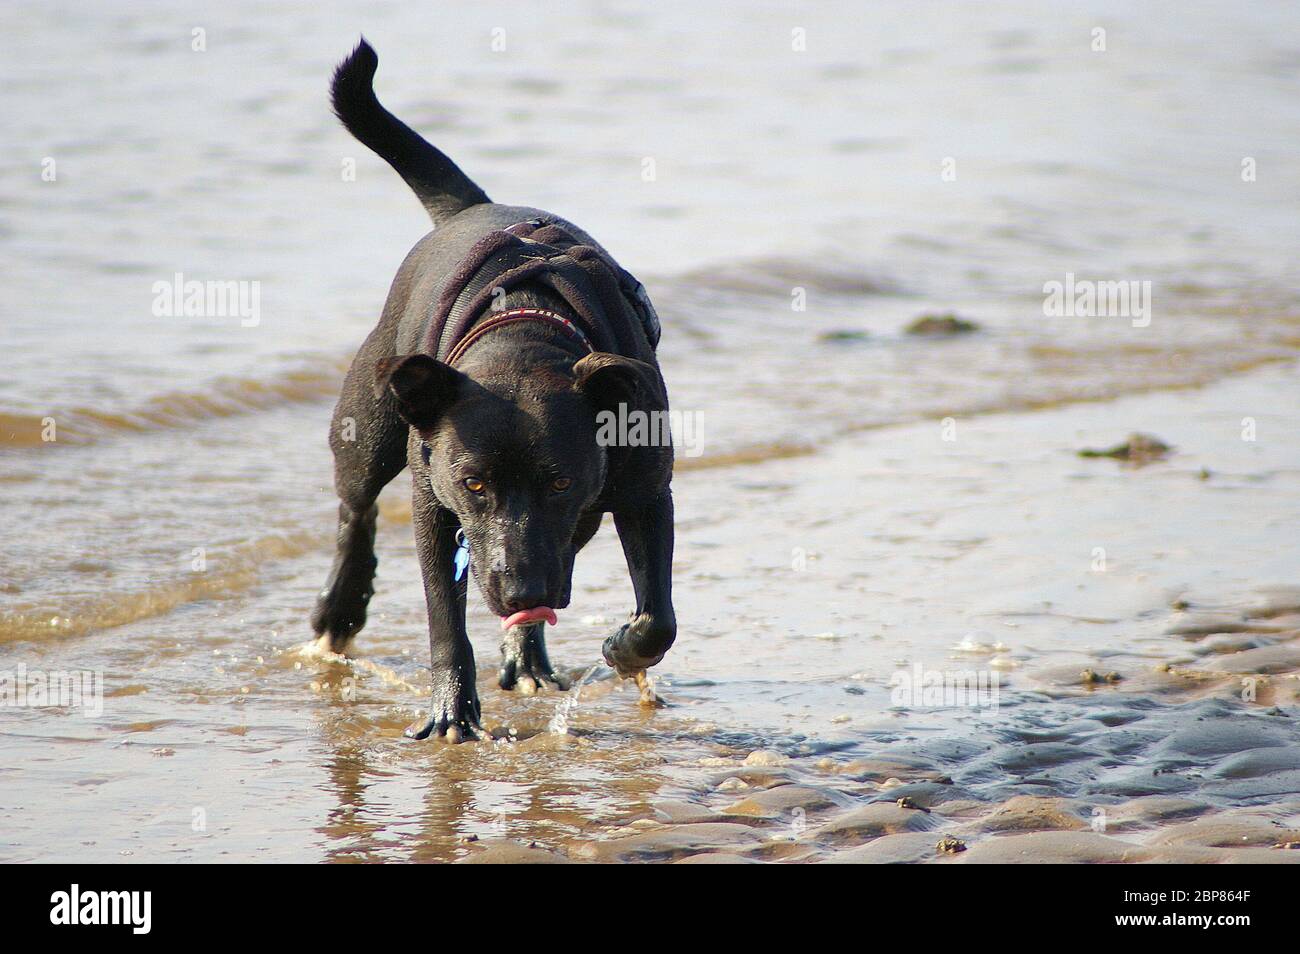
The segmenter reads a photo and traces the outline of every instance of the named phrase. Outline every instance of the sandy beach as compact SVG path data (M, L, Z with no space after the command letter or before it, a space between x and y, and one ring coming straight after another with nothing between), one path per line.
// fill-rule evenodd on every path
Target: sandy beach
M744 493L728 507L684 507L678 574L695 635L656 676L666 708L640 708L635 688L598 665L596 636L621 603L616 541L603 535L581 581L593 614L552 630L551 655L579 689L525 696L495 688L493 621L481 611L473 631L484 670L479 685L495 743L417 746L399 736L424 703L417 577L401 567L410 545L400 496L386 506L382 554L399 567L385 591L375 632L352 661L322 654L303 638L289 606L269 606L256 589L170 611L190 637L154 619L28 646L40 667L77 669L113 660L101 719L23 711L8 730L5 829L15 858L625 861L1067 861L1290 862L1300 833L1295 713L1300 665L1300 590L1259 581L1283 579L1300 498L1300 460L1288 442L1250 445L1209 425L1273 395L1287 372L1267 370L1191 392L1136 396L1107 404L970 418L959 441L945 444L932 423L866 433L826 453L745 466ZM1076 447L1104 442L1140 422L1184 448L1167 462L1138 469L1077 456ZM918 666L924 673L996 673L996 688L957 700L899 686ZM268 558L261 575L288 593L307 585L328 558L323 548L287 560ZM684 501L709 500L735 480L735 467L684 473ZM42 803L50 778L65 779L63 838L52 841ZM899 502L850 522L833 502L855 493ZM778 492L790 521L756 531L747 514ZM1295 409L1262 418L1268 433L1295 433ZM207 833L189 830L194 807L213 821ZM1108 568L1094 572L1093 545L1108 548ZM77 820L95 817L97 836L88 840ZM1166 516L1212 509L1200 523ZM875 609L868 620L855 607L868 598ZM763 613L745 613L765 593Z
M0 674L90 679L84 705L5 697L0 716L0 862L1300 863L1300 424L1296 121L1295 11L1237 19L1208 3L1140 12L1115 2L1046 19L1016 1L926 14L839 4L799 13L812 45L788 55L792 13L774 3L738 25L725 11L610 5L599 13L472 9L435 32L415 7L266 12L241 1L205 14L208 51L190 49L190 12L151 16L97 8L61 32L61 5L10 24L22 55L0 67L0 98L26 151L0 157L16 183L0 238L10 265L0 381L0 496L10 517L0 552ZM626 563L610 520L578 559L571 604L546 640L569 691L507 692L498 688L499 623L472 591L468 616L488 739L456 746L401 737L429 701L427 628L405 474L379 498L378 577L368 625L346 659L315 646L307 617L332 559L335 501L326 431L343 369L374 321L396 264L428 225L396 176L339 130L325 103L328 70L362 30L384 53L384 98L500 196L551 208L588 228L646 283L664 324L659 356L675 408L696 415L698 444L675 467L677 645L652 673L658 708L602 663L600 643L632 605ZM152 287L177 277L260 282L257 318L157 314ZM1044 284L1068 278L1150 282L1145 315L1053 315ZM1137 433L1160 442L1146 457L1105 456ZM487 44L501 19L516 55L495 57ZM1107 52L1088 49L1097 23L1109 28ZM1241 179L1244 155L1258 160L1259 180Z

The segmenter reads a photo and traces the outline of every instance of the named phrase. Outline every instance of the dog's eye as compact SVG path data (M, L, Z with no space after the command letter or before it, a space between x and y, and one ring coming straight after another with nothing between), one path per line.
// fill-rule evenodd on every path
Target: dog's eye
M571 478L565 477L560 477L553 481L552 486L553 492L560 493L564 492L571 486L572 482Z
M463 483L467 489L476 494L483 494L485 486L481 480L475 477L469 477L464 479Z

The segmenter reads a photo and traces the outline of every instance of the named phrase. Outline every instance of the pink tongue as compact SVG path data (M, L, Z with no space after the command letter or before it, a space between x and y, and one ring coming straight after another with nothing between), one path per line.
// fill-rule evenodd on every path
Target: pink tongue
M513 626L540 621L544 621L553 626L557 624L557 615L551 607L540 606L516 612L508 616L502 617L502 629L508 629Z

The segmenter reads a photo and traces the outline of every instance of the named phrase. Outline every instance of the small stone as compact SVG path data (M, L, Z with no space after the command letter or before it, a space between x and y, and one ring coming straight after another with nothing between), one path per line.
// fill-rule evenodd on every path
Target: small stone
M940 853L951 854L956 854L964 851L968 848L963 841L952 836L945 836L936 844L936 848Z
M773 766L785 764L790 761L788 757L771 750L755 750L746 757L743 764L747 766Z
M959 317L953 313L921 315L904 329L908 335L927 337L949 337L978 331L978 324Z
M1139 466L1163 459L1174 449L1154 436L1140 433L1132 433L1125 442L1106 449L1081 449L1077 455L1084 458L1108 458L1125 461L1134 465Z
M1099 673L1089 668L1081 671L1080 675L1081 679L1084 684L1099 684L1106 683L1113 684L1121 681L1123 677L1118 672L1112 671L1104 673Z
M837 344L843 344L859 342L868 340L870 336L867 331L856 329L836 329L820 333L817 337L818 342Z

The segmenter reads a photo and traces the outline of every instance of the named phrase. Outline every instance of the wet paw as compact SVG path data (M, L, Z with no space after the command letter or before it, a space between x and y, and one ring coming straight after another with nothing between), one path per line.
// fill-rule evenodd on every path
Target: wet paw
M546 651L544 639L544 622L511 627L506 633L501 646L502 663L499 675L499 684L502 689L511 690L516 688L524 694L533 694L545 685L561 691L568 687L554 672Z
M481 710L479 701L471 680L469 686L461 686L454 673L441 676L435 675L435 684L428 716L423 724L417 723L408 727L403 734L408 738L422 740L432 735L445 738L450 744L483 737L491 739L492 735L480 725Z
M643 614L634 618L606 639L603 645L603 656L607 663L622 677L630 678L659 663L674 640L676 626L662 624L653 617Z
M354 572L337 572L333 574L320 594L311 617L311 626L318 635L328 637L331 650L342 654L350 641L365 625L368 604L373 594L372 584L376 560L371 560L369 567L362 567Z

